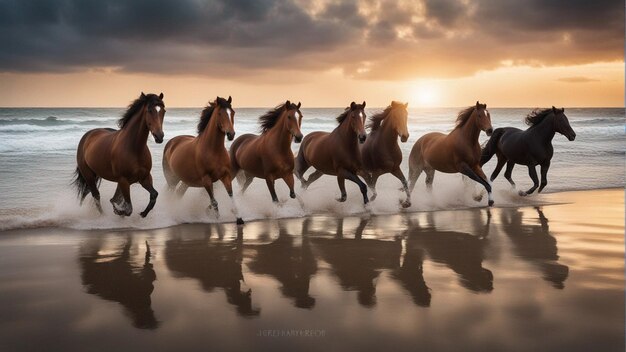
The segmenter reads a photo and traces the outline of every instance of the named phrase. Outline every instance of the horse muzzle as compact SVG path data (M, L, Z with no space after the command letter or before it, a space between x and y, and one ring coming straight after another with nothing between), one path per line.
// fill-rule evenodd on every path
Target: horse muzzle
M402 143L403 141L403 143L407 141L409 137L409 136L407 133L406 135L401 135L400 137Z
M155 141L157 144L161 144L163 141L164 137L164 133L162 132L158 133L153 133L153 138L154 136Z
M235 132L227 132L226 135L228 140L231 141L233 140L235 136Z
M366 140L367 136L364 134L360 134L358 137L359 143L363 144Z
M574 141L576 137L576 134L574 133L570 133L572 134L567 134L566 136L569 141Z
M487 136L491 136L493 132L493 128L487 128L489 129L485 130L485 132Z
M293 136L296 143L300 143L302 141L303 137L302 133L298 133L300 134L294 134Z

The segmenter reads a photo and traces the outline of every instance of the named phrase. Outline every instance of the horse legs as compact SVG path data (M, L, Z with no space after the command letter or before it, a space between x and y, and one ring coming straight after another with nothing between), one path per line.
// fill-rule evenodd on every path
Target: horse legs
M425 182L427 187L427 191L432 192L432 187L434 179L435 169L431 168L425 168L424 171L426 174L426 178Z
M233 210L236 220L237 225L241 225L245 222L243 220L239 215L238 208L235 199L233 195L232 186L232 180L230 176L231 175L225 175L221 180L232 202L233 206Z
M515 165L515 163L514 162L509 160L507 163L505 173L505 177L509 182L514 189L516 185L512 178L511 179L513 169Z
M338 173L338 177L342 177L351 181L357 184L358 185L363 196L364 205L365 203L366 205L369 201L367 194L367 187L365 183L355 174L346 170L342 170Z
M376 186L377 180L379 178L380 174L372 173L367 177L365 178L367 183L367 186L371 189L372 193L372 195L370 198L371 201L373 201L377 198L377 194L375 186ZM355 182L357 181L352 181Z
M130 216L132 213L132 205L130 197L130 186L129 182L125 179L119 179L116 191L114 195L110 200L113 206L114 213L121 216Z
M266 183L271 196L272 200L274 203L278 203L278 199L275 190L274 183L274 179L271 177L267 177L266 179Z
M541 171L541 182L540 186L537 193L541 193L544 188L547 184L547 174L550 166L550 162L549 160L541 164L541 168L540 173Z
M295 160L295 164L294 171L301 184L301 187L305 189L307 188L309 183L304 179L304 175L307 170L308 170L310 166L306 161L302 152L303 151L300 151L297 156Z
M254 178L253 176L248 175L245 171L241 170L237 176L238 183L242 185L241 194L243 195L252 182Z
M409 178L410 184L409 189L409 193L412 193L414 189L416 183L423 170L423 165L419 164L414 166L410 164L409 171Z
M205 175L202 179L202 183L210 198L211 204L207 207L207 211L211 209L214 209L216 213L217 217L219 217L219 209L217 201L215 200L213 188L213 183L210 177L211 176Z
M347 194L345 188L345 178L341 176L337 176L337 180L341 195L339 199L336 200L340 202L345 202L347 198Z
M309 177L305 184L305 190L312 183L319 179L320 177L324 175L323 172L320 171L316 169Z
M398 168L392 171L392 175L393 175L401 181L403 189L406 194L406 199L403 203L402 200L400 203L403 208L407 208L411 206L411 194L409 191L407 182L405 177L401 169L398 166Z
M290 198L295 199L296 197L296 195L294 189L294 180L293 173L289 173L283 177L284 182L286 183L290 191Z
M181 199L189 187L186 183L182 182L176 191L177 196Z
M497 154L498 159L497 164L495 168L490 177L490 181L492 181L493 182L498 175L505 164L506 164L507 160L504 156L498 155Z
M528 168L529 175L531 178L533 182L533 186L525 192L523 191L519 191L519 195L522 196L526 196L532 194L539 185L539 180L537 174L536 169L534 165L529 165Z
M158 196L158 192L154 189L152 176L149 173L148 175L145 179L140 182L141 186L150 193L150 199L148 204L144 211L140 213L141 218L142 217L146 217L149 212L151 211L155 204Z
M491 186L486 179L486 177L478 165L474 170L466 164L463 164L460 169L462 174L467 176L473 180L483 185L488 193L489 200L488 202L489 206L492 206L494 202L492 198L491 190Z
M101 215L103 212L100 200L100 193L98 189L98 178L96 174L90 169L86 168L88 170L78 170L82 175L89 190L93 198L94 198L96 207ZM84 196L80 201L81 206L84 200Z

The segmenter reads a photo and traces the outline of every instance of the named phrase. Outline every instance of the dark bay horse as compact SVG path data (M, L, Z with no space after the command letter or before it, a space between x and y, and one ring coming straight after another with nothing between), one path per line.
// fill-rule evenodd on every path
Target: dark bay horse
M290 146L293 139L297 144L302 140L303 136L300 130L302 115L300 111L300 102L296 105L287 100L286 102L269 111L259 118L261 126L261 135L247 134L238 137L232 144L230 150L230 157L233 176L236 175L239 183L242 187L243 194L255 177L265 179L273 202L278 202L273 182L277 179L283 179L289 188L291 198L295 198L293 173L294 167L294 156Z
M149 132L153 135L156 143L162 143L164 135L162 128L165 111L163 100L163 92L159 95L141 93L140 97L130 104L123 117L118 120L119 130L107 128L99 128L88 131L80 140L77 151L77 166L73 183L76 186L81 203L90 192L94 198L98 209L102 213L100 202L99 183L102 178L117 183L117 189L111 201L115 215L129 216L132 212L132 207L130 195L130 185L137 182L150 193L150 200L145 210L139 214L144 218L155 205L158 193L154 188L151 173L152 162L151 155L147 143Z
M423 170L426 174L426 186L431 190L435 171L447 173L460 173L483 185L488 192L489 200L488 205L493 206L492 188L480 166L481 154L481 149L478 141L481 130L489 136L493 131L490 114L487 109L486 104L481 104L477 101L475 106L471 106L461 111L458 115L455 129L448 134L436 132L429 133L423 136L414 144L409 157L409 168L410 190L412 191L418 178Z
M231 106L232 98L225 99L218 96L214 101L209 103L202 112L197 128L198 136L183 135L175 137L168 142L165 147L162 162L164 175L170 189L172 190L182 181L178 193L181 197L189 187L203 187L209 195L211 202L209 208L213 208L219 217L218 204L214 196L213 183L221 180L229 196L233 198L231 167L229 155L224 145L225 137L232 141L235 135L234 126L234 116L235 112ZM235 205L235 213L238 223L243 223L242 219L238 217Z
M482 150L482 156L480 162L481 166L487 163L496 153L498 162L490 178L491 182L497 177L502 168L506 163L505 177L514 188L515 184L511 177L512 171L516 164L526 165L533 183L532 187L526 191L518 191L522 197L531 194L539 187L538 192L542 191L547 184L547 175L553 153L552 139L557 132L566 136L569 141L573 141L576 135L569 123L568 119L564 113L564 108L556 109L553 105L552 109L534 110L525 118L526 124L530 126L527 130L522 130L512 127L499 128L494 131L493 135ZM541 183L540 185L536 171L537 164L541 166Z
M341 114L336 119L339 124L331 133L319 131L309 133L303 140L295 161L295 174L305 188L324 174L337 176L337 180L341 194L340 202L344 202L347 197L345 187L345 179L350 180L358 185L363 196L364 203L368 204L367 187L358 177L357 173L361 168L361 157L358 143L364 143L367 138L364 126L366 116L364 110L366 105L365 101L360 105L354 102ZM306 181L304 178L304 174L311 165L316 169Z
M410 194L405 177L400 168L402 160L402 153L397 141L398 135L403 143L407 141L409 136L407 124L408 117L407 104L392 101L391 105L381 112L372 116L367 126L371 131L361 148L362 166L360 175L364 177L368 186L372 189L373 193L371 200L375 200L377 195L375 187L378 178L385 173L390 173L400 180L407 197L405 201L400 204L405 208L410 207Z

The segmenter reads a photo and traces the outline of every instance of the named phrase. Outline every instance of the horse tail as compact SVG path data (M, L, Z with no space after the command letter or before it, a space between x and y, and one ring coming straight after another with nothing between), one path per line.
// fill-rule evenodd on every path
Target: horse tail
M481 166L487 163L493 156L496 152L498 143L501 137L504 132L504 128L498 128L494 130L492 135L485 145L482 149L480 163Z
M75 187L77 192L77 195L81 202L82 203L86 197L90 192L90 189L85 178L78 167L76 167L71 185ZM96 174L95 178L96 184L101 179Z

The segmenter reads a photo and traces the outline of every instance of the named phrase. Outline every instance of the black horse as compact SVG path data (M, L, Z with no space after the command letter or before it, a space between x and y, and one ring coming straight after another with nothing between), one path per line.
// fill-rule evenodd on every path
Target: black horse
M525 119L526 124L530 126L527 130L522 130L513 127L497 128L485 146L482 150L480 165L485 165L496 153L498 162L489 180L493 181L497 176L506 162L505 177L514 188L516 183L510 178L515 164L527 165L533 183L532 187L525 192L519 191L520 196L525 196L531 194L539 187L538 193L542 191L547 184L547 174L553 154L552 140L556 132L564 135L571 141L575 140L576 135L569 123L568 119L564 112L564 108L558 109L553 106L551 109L533 110ZM536 170L537 165L541 165L541 185L539 182Z

